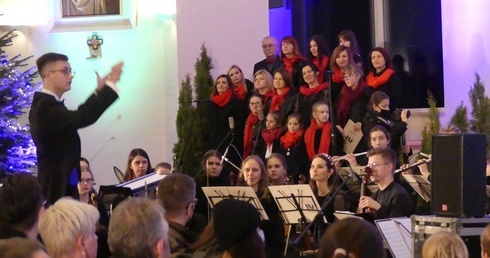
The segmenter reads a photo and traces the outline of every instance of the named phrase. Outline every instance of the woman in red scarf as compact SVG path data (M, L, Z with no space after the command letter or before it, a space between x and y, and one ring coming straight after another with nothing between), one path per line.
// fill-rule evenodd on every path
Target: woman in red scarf
M329 107L327 102L323 101L319 101L314 104L312 110L313 108L311 123L310 127L306 131L304 136L305 148L310 161L319 153L323 153L331 155L338 155L340 154L338 150L342 150L342 145L343 139L339 132L334 128L332 128L332 125L329 120ZM334 132L335 140L335 149L333 149L333 143L331 135Z
M313 63L317 67L319 71L318 80L319 84L328 81L325 75L329 62L328 50L324 38L320 35L316 35L311 38L309 42L310 50L307 55L309 61Z
M309 159L305 151L304 138L304 131L301 122L301 115L298 113L294 113L289 115L287 119L287 131L280 139L281 144L281 148L280 153L283 154L286 159L288 166L288 175L291 176L294 183L298 183L301 173L307 178L308 174Z
M279 111L282 119L281 124L285 124L286 123L285 119L294 111L294 108L297 97L297 91L292 88L292 78L290 74L284 69L279 69L274 76L274 90L270 107L268 111Z
M343 70L351 64L353 63L353 59L351 50L345 46L338 46L334 49L330 63L330 67L333 72L332 77L332 95L335 99L337 97L344 83L344 77ZM336 101L334 98L334 103Z
M272 76L267 70L263 69L257 71L254 75L254 93L262 96L264 100L264 116L266 116L269 111L272 99L274 87L273 86L273 80Z
M301 69L305 64L305 58L301 54L297 42L293 36L287 36L282 39L281 44L281 52L280 57L283 63L285 69L291 74L293 81L293 87L297 89L303 84L301 73Z
M303 78L306 83L306 85L301 86L299 92L297 99L296 107L298 112L300 113L303 120L302 123L304 124L305 128L309 127L313 104L319 101L323 100L325 101L328 97L328 83L324 83L320 84L317 79L318 75L318 71L315 65L310 63L302 68Z
M243 74L242 69L236 65L232 65L228 71L228 75L231 79L236 96L239 100L244 101L244 103L247 103L249 99L253 92L253 84L250 80L246 79L245 78Z
M263 97L258 94L255 94L250 97L249 104L250 112L246 120L244 129L243 148L243 159L253 154L256 150L253 149L255 144L256 139L260 140L260 133L263 128L262 123L264 119L263 115L264 101ZM263 112L260 114L258 113Z
M232 143L241 152L243 148L243 138L242 140L244 124L242 105L241 101L235 97L235 93L232 87L232 83L230 78L228 75L222 74L217 77L214 87L214 90L211 96L211 100L208 105L209 133L210 131L210 144L209 149L216 149L221 152L224 152L225 148L231 143L231 137L224 139L230 130L229 125L229 117L233 117L235 125L234 132L234 140ZM238 156L229 159L235 164L241 164ZM222 143L219 149L216 148Z
M378 91L383 91L389 96L390 100L390 109L392 112L399 107L401 96L401 84L397 75L391 67L391 58L384 48L376 47L369 53L370 60L368 64L369 71L370 71L366 78L366 83L371 91L371 92Z

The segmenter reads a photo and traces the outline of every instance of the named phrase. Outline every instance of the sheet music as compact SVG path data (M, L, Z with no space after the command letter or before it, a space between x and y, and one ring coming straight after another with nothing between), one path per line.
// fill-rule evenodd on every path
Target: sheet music
M151 184L157 183L165 177L167 175L160 175L153 172L153 173L137 178L127 182L122 183L117 185L117 187L125 187L129 188L133 190L140 188L142 188Z
M209 204L212 208L218 203L223 200L233 198L239 200L248 202L255 206L259 212L262 220L269 220L268 216L263 207L260 201L252 187L246 186L241 187L239 186L235 186L231 187L201 187L207 199Z
M353 153L363 136L362 130L356 131L354 129L355 123L351 120L349 119L344 128L344 134L345 132L344 141L344 152L348 154Z
M269 189L277 204L286 223L287 224L296 224L300 223L301 219L301 215L297 208L295 203L291 196L293 193L301 208L302 209L308 223L313 221L321 206L318 203L309 185L304 184L302 185L285 185L269 186Z
M336 211L335 213L334 211L334 215L338 220L342 220L348 218L352 218L363 219L362 217L358 216L356 215L358 214L348 211Z
M375 222L380 231L392 254L394 258L411 258L413 251L413 246L411 234L411 222L410 218L392 218L388 219L376 220Z
M421 197L423 199L427 202L431 201L431 184L426 178L421 175L403 174L402 174L405 179L410 185Z

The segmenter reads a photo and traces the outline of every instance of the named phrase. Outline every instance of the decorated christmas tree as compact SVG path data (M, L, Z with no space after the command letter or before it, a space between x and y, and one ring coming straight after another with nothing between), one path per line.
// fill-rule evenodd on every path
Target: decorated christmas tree
M0 106L1 110L0 119L0 170L7 172L29 172L31 167L35 165L37 161L36 156L36 149L30 134L29 125L25 124L21 125L18 121L28 110L31 104L33 95L40 87L40 83L35 83L34 79L39 76L35 67L19 70L27 65L26 61L33 57L31 56L22 59L19 54L11 58L6 54L4 48L13 45L12 40L16 35L15 31L11 31L0 37Z

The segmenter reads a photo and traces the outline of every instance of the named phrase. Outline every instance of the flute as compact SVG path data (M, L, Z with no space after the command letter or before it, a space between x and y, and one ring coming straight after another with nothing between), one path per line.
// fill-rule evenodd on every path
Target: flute
M344 160L346 159L347 155L343 155L345 156L336 157L338 158L333 158L332 161L333 162ZM368 153L366 152L362 152L360 153L353 153L353 154L355 157L365 155Z
M394 171L394 174L402 172L413 168L423 164L431 162L431 159L427 159L425 160L421 160L416 162L405 168L401 169L401 168Z

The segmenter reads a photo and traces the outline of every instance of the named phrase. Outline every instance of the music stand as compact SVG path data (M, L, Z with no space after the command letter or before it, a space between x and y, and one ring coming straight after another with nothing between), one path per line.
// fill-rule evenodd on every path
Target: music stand
M347 181L346 183L349 190L356 193L360 193L361 184L364 173L365 166L351 166L353 171L354 171L353 178L350 177L350 175L351 171L349 167L342 167L338 168L338 174L343 181Z
M220 186L222 187L201 187L208 200L209 205L213 208L218 203L223 200L228 199L235 199L251 203L258 211L260 215L262 220L270 220L262 205L260 201L252 187L246 186L238 186L226 187Z
M421 175L406 174L402 174L405 179L409 184L419 195L424 201L429 202L430 202L431 198L431 184L426 178Z
M103 203L106 210L107 211L111 214L112 214L112 210L122 201L132 196L132 191L130 188L124 187L120 187L111 185L109 186L101 185L99 188L98 200Z
M302 224L312 222L320 209L320 206L309 185L285 185L269 186L269 189L273 197L286 224L290 225L295 224ZM286 255L289 243L290 234L291 230L289 230L284 251L284 255Z

